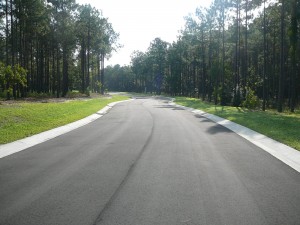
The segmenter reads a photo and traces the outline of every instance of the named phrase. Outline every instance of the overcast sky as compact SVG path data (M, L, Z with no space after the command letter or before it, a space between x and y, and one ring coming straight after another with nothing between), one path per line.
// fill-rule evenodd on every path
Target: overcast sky
M114 64L126 65L130 65L130 56L134 50L146 51L152 41L157 37L159 37L163 40L171 43L177 40L178 32L184 25L184 16L186 16L190 13L194 13L197 7L201 6L208 7L211 1L211 0L148 0L76 0L77 3L82 4L90 4L94 7L101 10L103 14L113 26L115 31L121 35L119 41L123 46L123 48L119 49L118 52L114 52L110 60L106 61L106 65L116 65Z

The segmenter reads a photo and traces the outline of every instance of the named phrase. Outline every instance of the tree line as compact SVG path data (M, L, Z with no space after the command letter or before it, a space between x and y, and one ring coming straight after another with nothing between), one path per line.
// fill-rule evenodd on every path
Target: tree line
M209 8L198 8L194 14L186 17L186 25L175 42L168 43L158 38L152 41L146 52L135 51L132 55L130 66L122 67L118 66L106 68L108 78L107 82L109 89L128 91L159 93L163 92L170 95L178 95L195 97L222 105L245 106L251 108L260 107L264 110L268 108L276 108L280 113L287 107L292 113L299 102L300 92L300 47L299 40L300 0L281 1L261 0L214 0Z
M114 30L108 19L103 17L101 12L87 4L83 5L77 4L75 0L0 0L0 94L2 97L11 98L25 97L30 93L44 93L54 95L58 97L66 96L69 90L78 90L83 93L88 93L92 91L103 93L104 73L104 61L118 46L118 35Z

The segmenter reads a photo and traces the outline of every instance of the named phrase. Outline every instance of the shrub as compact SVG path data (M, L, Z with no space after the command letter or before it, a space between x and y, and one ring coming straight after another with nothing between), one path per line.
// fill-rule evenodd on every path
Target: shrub
M244 101L242 102L242 106L249 109L255 109L260 107L260 103L259 99L255 94L253 90L249 88L246 88L246 97Z
M23 93L24 89L27 85L27 80L26 78L27 72L24 68L17 64L16 65L12 67L11 65L5 66L1 61L0 64L0 89L3 95L4 91L6 94L7 99L10 99L12 93L15 99L16 98L17 98L18 93L24 94Z

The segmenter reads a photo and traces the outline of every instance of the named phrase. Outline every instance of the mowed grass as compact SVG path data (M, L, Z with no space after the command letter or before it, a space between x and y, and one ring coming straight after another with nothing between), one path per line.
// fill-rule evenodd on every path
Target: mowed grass
M275 111L270 110L265 112L261 111L253 111L245 109L235 107L231 107L227 106L226 107L218 106L204 102L198 99L191 98L177 97L176 99L176 103L182 105L193 108L202 110L208 113L213 114L218 116L232 121L256 131L287 145L300 151L300 112L296 110L296 113L292 114L287 112L285 113L278 113Z
M76 121L92 114L100 110L108 104L112 102L128 99L128 97L122 96L112 96L112 98L96 98L80 100L75 100L62 102L40 103L16 102L12 104L4 104L0 105L0 144L4 144L42 132L54 128Z

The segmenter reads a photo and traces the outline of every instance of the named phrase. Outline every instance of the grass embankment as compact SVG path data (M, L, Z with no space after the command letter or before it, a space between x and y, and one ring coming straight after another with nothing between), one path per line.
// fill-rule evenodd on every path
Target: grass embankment
M4 144L26 137L60 126L76 121L92 114L100 110L108 104L112 102L128 99L128 97L122 96L112 96L112 98L100 98L84 99L61 102L50 102L46 103L38 102L16 102L9 104L4 104L0 105L0 144Z
M215 104L210 104L197 99L180 97L176 97L176 103L182 105L193 108L202 110L208 113L216 115L223 118L227 119L256 131L285 144L298 150L300 150L300 113L298 110L295 114L285 113L278 113L275 111L253 111L241 108L225 106L226 107L218 106L213 105Z

